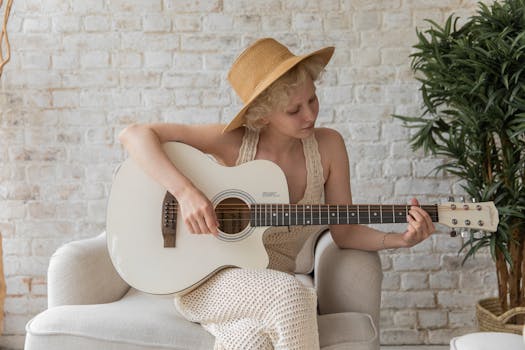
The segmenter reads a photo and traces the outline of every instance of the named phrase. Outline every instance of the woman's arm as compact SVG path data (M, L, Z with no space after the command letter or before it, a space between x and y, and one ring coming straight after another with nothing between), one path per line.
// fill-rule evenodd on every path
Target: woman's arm
M191 233L217 233L217 220L211 203L193 183L178 170L163 150L162 144L168 141L177 141L185 143L213 156L225 163L231 163L236 156L235 151L235 143L241 141L239 131L222 134L223 125L204 125L200 126L194 125L170 124L146 124L142 125L132 125L123 130L119 135L119 139L130 155L144 171L176 197L181 207L181 214Z
M331 225L330 229L334 242L341 248L351 248L372 251L391 248L408 247L415 245L430 236L435 229L430 217L423 209L419 208L417 200L413 199L412 206L409 211L407 230L403 233L394 233L390 234L362 225ZM325 202L331 204L352 204L350 183L349 162L344 141L340 134L333 130L327 129L321 129L318 135L319 145L322 157L325 158L326 165L325 178Z

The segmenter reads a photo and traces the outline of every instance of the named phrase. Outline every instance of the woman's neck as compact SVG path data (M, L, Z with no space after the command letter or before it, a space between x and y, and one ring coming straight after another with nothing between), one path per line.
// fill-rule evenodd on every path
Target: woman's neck
M278 158L284 155L289 154L293 154L293 152L297 150L298 146L302 148L302 144L301 139L288 136L278 132L269 128L262 128L259 133L259 142L258 149L266 154L268 154Z

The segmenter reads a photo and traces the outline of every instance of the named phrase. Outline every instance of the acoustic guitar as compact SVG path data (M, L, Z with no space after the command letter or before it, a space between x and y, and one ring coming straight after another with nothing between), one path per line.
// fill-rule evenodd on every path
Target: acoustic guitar
M131 286L145 292L156 294L186 293L199 285L220 269L232 266L247 268L265 268L268 263L268 257L262 241L262 233L270 226L405 223L410 205L373 205L289 204L289 195L285 175L277 165L269 161L256 160L234 167L222 166L200 151L183 143L170 142L162 145L169 158L213 203L220 226L219 235L203 234L191 234L180 218L176 199L149 176L130 158L124 161L116 171L109 198L107 212L107 243L112 262L123 279ZM498 224L498 212L492 202L474 203L450 203L439 205L421 205L429 213L433 221L454 228L466 228L478 230L495 231Z

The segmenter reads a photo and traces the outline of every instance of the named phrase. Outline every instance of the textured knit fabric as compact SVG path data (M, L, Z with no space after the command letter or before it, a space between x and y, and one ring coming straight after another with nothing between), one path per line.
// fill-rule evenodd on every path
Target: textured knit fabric
M316 309L317 301L315 290L305 286L294 277L295 259L301 248L308 237L320 229L315 226L303 227L273 227L266 230L263 236L263 242L269 256L269 269L249 269L229 268L220 271L195 290L185 295L175 298L175 304L180 313L192 322L198 322L207 330L216 337L215 350L268 350L273 349L300 350L319 349L319 344ZM306 160L307 182L304 196L298 203L318 203L322 202L324 179L317 142L314 135L303 140L303 148ZM259 137L258 132L246 130L236 164L241 164L255 159Z

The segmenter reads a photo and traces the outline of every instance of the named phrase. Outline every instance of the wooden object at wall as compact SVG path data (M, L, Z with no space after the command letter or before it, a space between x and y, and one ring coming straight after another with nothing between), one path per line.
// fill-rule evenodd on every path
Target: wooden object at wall
M13 0L7 0L5 4L4 13L3 18L1 23L0 38L0 78L4 67L10 59L10 45L8 36L7 31L7 25L9 17L13 2ZM0 0L0 9L1 9L4 1ZM5 44L5 55L4 57L3 47Z
M3 240L1 233L0 234L0 334L4 333L3 332L4 320L4 304L6 293L6 286L3 268L3 250L2 246Z

